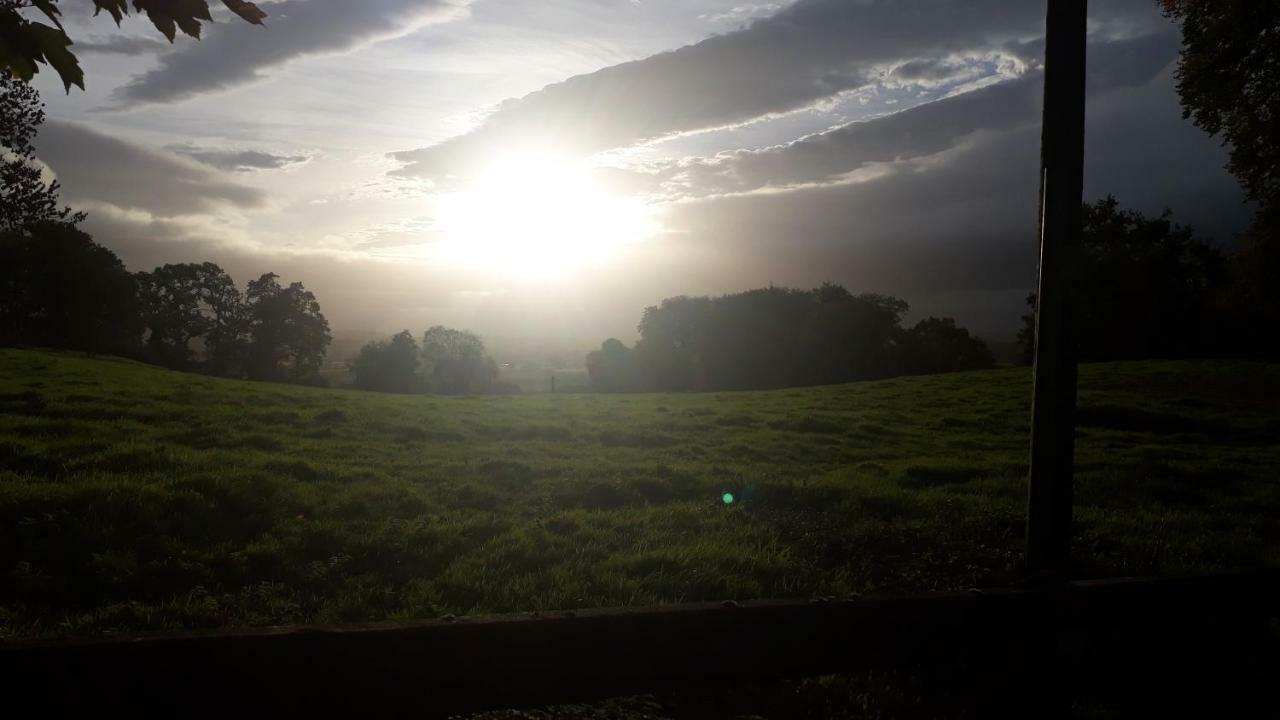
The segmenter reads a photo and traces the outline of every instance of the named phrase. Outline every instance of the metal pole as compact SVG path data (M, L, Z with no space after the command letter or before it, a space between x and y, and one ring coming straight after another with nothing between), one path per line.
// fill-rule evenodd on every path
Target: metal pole
M1077 365L1072 319L1072 299L1080 238L1084 151L1086 30L1087 0L1048 0L1042 142L1039 281L1036 320L1032 430L1027 525L1028 565L1032 571L1055 575L1067 572L1070 545Z

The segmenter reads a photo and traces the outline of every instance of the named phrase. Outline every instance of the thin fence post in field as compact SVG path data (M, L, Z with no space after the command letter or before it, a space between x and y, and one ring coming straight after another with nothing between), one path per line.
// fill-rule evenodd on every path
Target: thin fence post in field
M1081 228L1084 151L1086 32L1087 0L1048 0L1041 168L1039 281L1036 314L1031 450L1027 521L1027 562L1032 571L1059 575L1067 570L1070 549L1077 362L1072 310Z

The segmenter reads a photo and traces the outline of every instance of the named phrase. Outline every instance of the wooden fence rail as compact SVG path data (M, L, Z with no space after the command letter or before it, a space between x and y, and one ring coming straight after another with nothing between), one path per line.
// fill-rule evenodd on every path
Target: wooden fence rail
M0 671L10 708L24 697L46 711L166 710L298 715L320 713L447 715L480 710L586 700L672 688L948 662L1036 661L1072 645L1121 642L1150 649L1169 644L1168 652L1196 652L1187 640L1189 628L1257 622L1280 609L1280 571L1259 571L1199 578L1091 581L1036 588L842 601L712 604L463 618L410 625L280 628L238 632L0 646Z

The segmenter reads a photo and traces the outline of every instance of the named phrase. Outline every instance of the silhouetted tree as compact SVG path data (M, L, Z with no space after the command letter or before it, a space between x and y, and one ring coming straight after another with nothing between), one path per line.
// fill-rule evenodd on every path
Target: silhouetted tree
M609 342L588 357L594 383L603 390L627 387L613 378L625 359L634 357L646 382L664 390L748 389L820 384L886 377L910 371L910 359L904 355L902 318L908 309L907 303L895 297L871 293L855 294L838 285L828 283L809 291L772 287L713 298L675 297L646 309L639 326L640 339L629 355L620 343ZM945 346L959 354L947 361L940 357L944 347L940 344L926 346L934 353L931 365L946 370L972 367L973 344L957 343Z
M842 299L828 292L817 308L810 364L816 371L809 383L833 383L889 377L903 372L901 355L902 319L909 309L908 303L896 297L873 293L850 294Z
M981 339L971 336L968 330L957 326L954 319L930 317L919 322L904 335L902 342L905 370L909 374L931 374L993 368L995 364L995 359L989 348Z
M59 0L0 0L0 72L10 72L28 82L43 63L57 71L67 91L73 84L84 90L83 72L71 48L72 42L63 29L60 19ZM92 0L96 13L105 10L119 24L131 9L140 14L146 14L154 26L172 42L178 30L192 37L199 38L203 21L211 21L208 0L131 0ZM253 3L245 0L223 0L223 5L247 22L262 25L267 15ZM43 14L51 25L24 16L18 11L31 7Z
M328 324L313 293L305 289L302 283L296 282L286 287L279 285L277 274L267 273L247 285L245 314L249 342L247 371L250 379L303 381L313 379L321 366L328 345L331 340Z
M138 312L135 281L115 254L92 241L89 235L65 222L45 222L20 230L11 230L0 235L0 339L7 343L23 343L98 353L133 355L137 352L142 330Z
M23 230L42 223L53 222L77 223L85 217L83 213L73 213L70 208L60 207L58 181L44 182L41 165L37 164L33 142L45 118L44 107L36 90L0 68L0 232Z
M488 393L497 374L496 364L487 354L481 337L469 332L435 325L424 333L422 345L423 373L429 392L440 394Z
M592 388L597 392L636 392L650 389L653 384L637 353L615 338L610 338L602 343L601 349L587 354L586 364Z
M1146 218L1142 213L1121 209L1115 198L1111 197L1084 206L1078 284L1074 308L1079 359L1089 361L1205 355L1220 351L1223 339L1215 303L1229 280L1227 262L1218 250L1195 237L1192 229L1172 223L1168 210L1157 218ZM1034 315L1027 315L1020 335L1024 358L1029 360L1034 333ZM1027 298L1034 308L1035 297Z
M1166 13L1181 24L1183 44L1177 75L1177 87L1186 116L1212 136L1220 136L1230 151L1228 167L1258 208L1245 239L1244 251L1232 259L1237 283L1233 296L1240 332L1252 333L1254 328L1280 325L1280 71L1280 2L1243 0L1162 0ZM1280 354L1280 340L1275 333L1266 333L1248 342L1242 351L1250 353Z
M1229 170L1239 179L1249 197L1265 209L1280 212L1280 72L1280 3L1249 0L1163 0L1166 12L1182 24L1183 46L1177 73L1177 87L1186 117L1211 135L1220 135L1230 150ZM1274 225L1270 229L1273 233L1280 229Z
M231 355L239 353L231 347L243 343L243 311L241 295L229 275L214 263L167 264L149 272L137 273L142 320L147 330L146 348L149 361L184 370L192 366L193 340L201 340L207 358L217 355L217 360L209 369L217 374L229 374Z
M412 393L422 389L423 381L418 371L420 364L420 350L412 334L407 329L393 336L390 341L378 341L367 343L348 365L354 376L353 384L358 388L392 393Z

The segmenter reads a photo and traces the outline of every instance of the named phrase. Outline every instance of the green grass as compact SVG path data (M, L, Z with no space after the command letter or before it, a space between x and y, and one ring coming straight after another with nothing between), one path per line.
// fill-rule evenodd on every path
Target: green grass
M1020 570L1028 431L1029 371L1014 369L769 392L461 398L395 396L238 382L174 373L129 362L4 349L0 361L0 637L97 634L101 632L421 618L458 614L689 601L924 591L1015 582ZM1280 366L1245 362L1148 362L1082 367L1075 543L1082 576L1170 573L1277 562L1280 553Z

